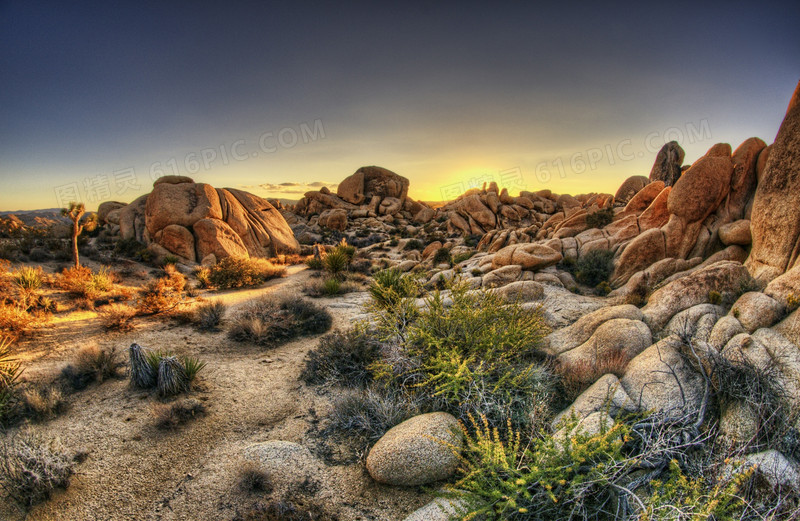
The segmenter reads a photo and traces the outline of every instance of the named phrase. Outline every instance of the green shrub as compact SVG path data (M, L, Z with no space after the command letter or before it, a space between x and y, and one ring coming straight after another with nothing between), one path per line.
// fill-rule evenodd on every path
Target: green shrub
M435 266L439 264L446 264L451 265L453 261L448 248L442 248L438 249L434 255L433 260L433 265Z
M223 289L257 286L271 279L285 276L287 269L283 266L278 266L267 260L259 258L248 258L231 256L223 259L209 269L208 282L210 286Z
M189 356L184 356L180 358L180 363L184 369L188 382L190 383L194 381L199 371L206 367L207 363L198 359L197 357Z
M363 328L356 327L344 333L337 331L324 336L316 349L309 352L305 360L305 366L300 376L302 380L311 385L331 384L352 387L363 387L372 380L372 372L369 366L378 359L380 352L380 344Z
M409 239L403 248L403 251L407 251L414 250L422 251L425 246L420 240L416 239Z
M179 262L179 258L175 255L174 255L169 254L164 257L162 262L163 266L170 265L175 265Z
M444 409L464 419L469 412L490 415L494 422L510 416L515 425L530 425L530 408L536 408L549 399L555 380L549 372L536 363L536 350L548 330L540 310L524 308L517 303L508 304L501 296L487 291L470 291L465 284L452 285L448 300L438 291L427 297L421 309L406 301L401 301L387 307L374 303L379 338L392 342L400 342L399 352L391 358L385 358L373 365L376 378L386 385L398 387L410 382L415 391L439 402Z
M580 257L575 264L575 276L578 281L589 286L595 287L602 282L608 281L614 269L613 262L614 251L600 249L593 250Z
M134 258L138 257L140 252L144 250L147 251L145 245L139 242L134 238L127 239L119 239L116 243L114 250L114 252L125 257Z
M602 228L613 222L614 212L612 208L604 208L596 211L586 216L586 223L589 228Z
M309 269L316 270L320 270L324 269L325 265L323 259L320 257L315 257L311 256L306 260L306 264Z
M25 267L20 268L14 277L14 281L19 288L24 292L33 293L39 290L43 283L43 276L41 267L34 268L25 266Z
M230 338L242 342L251 342L264 347L276 347L290 341L299 336L324 333L331 327L332 317L328 311L306 300L292 297L284 297L277 300L270 295L256 300L247 305L234 319L229 329Z
M373 281L368 290L373 301L381 308L385 309L393 307L401 300L405 298L415 297L419 290L418 284L413 277L403 274L398 268L390 268L376 272L373 276Z
M58 440L48 440L29 433L6 436L0 439L0 487L12 501L25 510L48 499L55 490L67 488L74 470L74 461Z
M351 259L345 251L334 249L326 254L323 258L323 262L325 270L335 277L339 276L348 269Z
M721 293L715 290L711 290L708 294L708 299L711 304L716 305L721 305L723 300L722 295Z
M459 264L473 257L477 252L473 250L472 251L464 252L459 254L454 257L453 258L453 264Z

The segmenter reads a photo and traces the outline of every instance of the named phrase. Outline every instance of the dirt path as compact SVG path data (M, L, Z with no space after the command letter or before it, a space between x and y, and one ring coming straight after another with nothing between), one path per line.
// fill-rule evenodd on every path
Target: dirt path
M251 500L236 489L236 478L244 449L252 444L273 439L312 445L311 432L318 416L323 416L330 406L330 397L319 395L298 380L306 353L317 345L319 337L303 338L270 351L230 341L224 332L200 333L191 327L155 322L126 334L106 334L90 319L54 327L29 347L33 361L26 375L31 378L62 367L76 351L88 343L125 349L132 343L197 356L207 362L199 387L191 395L207 407L207 415L170 432L154 427L153 405L158 402L149 394L130 390L126 379L100 383L69 397L69 411L53 420L31 427L47 436L58 436L68 449L86 451L88 459L80 465L69 489L30 511L27 520L232 520ZM318 477L319 489L310 491L308 501L317 502L340 519L399 520L429 499L417 490L401 490L375 484L367 475L361 463L341 466L326 466ZM285 293L298 294L309 273L296 267L287 276L259 289L206 295L230 304L229 314L255 297ZM364 292L316 301L331 311L335 328L345 328L362 315L360 305L366 298ZM0 509L0 518L13 520L24 518L8 505Z

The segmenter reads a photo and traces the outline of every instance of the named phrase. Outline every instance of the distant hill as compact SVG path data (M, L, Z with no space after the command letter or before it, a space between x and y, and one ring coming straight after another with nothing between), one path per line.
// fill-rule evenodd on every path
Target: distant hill
M53 208L49 209L12 211L4 211L0 212L0 216L5 217L14 216L26 226L47 226L59 222L69 222L68 218L62 216L60 208Z

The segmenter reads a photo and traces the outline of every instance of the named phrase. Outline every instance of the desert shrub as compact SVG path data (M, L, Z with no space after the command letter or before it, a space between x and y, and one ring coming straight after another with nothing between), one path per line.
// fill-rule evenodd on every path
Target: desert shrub
M113 276L107 267L103 267L96 273L86 266L73 267L64 269L56 279L55 286L65 290L72 296L79 299L95 300L103 293L110 291L113 286Z
M66 404L62 390L55 384L45 385L32 385L21 392L21 401L24 408L25 416L40 421L53 418L65 408Z
M310 280L305 285L303 290L306 295L313 297L334 296L361 290L361 286L355 282L346 279L342 280L335 277L330 277L325 279Z
M0 439L0 486L9 498L25 510L48 499L56 489L68 487L70 479L73 473L74 461L57 439L47 440L29 433L22 433L12 436L7 436Z
M476 277L479 276L480 276L484 273L478 268L473 268L470 273L474 276Z
M708 294L708 299L711 304L716 305L721 305L723 300L722 295L721 293L715 290L711 290Z
M74 361L62 370L62 378L75 390L81 390L94 381L101 383L108 379L119 377L123 366L114 347L102 349L92 345L79 351Z
M399 242L399 240L397 237L393 237L389 242L389 246L391 247L395 247L398 246Z
M415 391L439 401L444 409L465 419L469 412L491 415L493 422L509 416L516 425L529 425L529 408L549 399L554 379L548 370L536 362L536 349L548 330L540 309L526 309L517 303L508 304L501 296L485 291L470 291L464 283L451 286L448 300L438 291L427 297L421 310L404 300L386 309L376 302L378 337L401 343L399 356L385 357L373 366L377 379L388 385L412 385Z
M337 518L326 515L320 507L314 504L309 504L305 501L294 501L287 499L268 501L267 503L259 502L248 508L244 513L238 512L232 521L336 521Z
M606 281L602 281L595 286L595 293L601 296L605 296L614 291L610 284Z
M102 307L98 314L101 322L106 329L118 331L127 331L133 329L133 320L137 313L135 309L125 304L115 303Z
M269 474L261 468L255 462L249 461L244 461L238 468L238 475L237 484L240 491L246 494L267 494L273 491L272 479Z
M574 432L567 436L547 435L525 441L519 432L511 432L505 440L485 419L472 419L470 429L463 428L466 449L463 454L460 472L463 477L448 488L466 502L461 514L465 519L510 520L569 519L620 519L632 518L627 501L632 499L640 506L638 520L652 520L739 519L735 512L743 510L739 492L749 477L747 472L709 484L703 477L688 479L676 460L670 464L668 480L632 480L631 475L644 458L632 450L631 442L636 436L634 428L622 421L600 428L598 433ZM628 487L640 488L644 482L651 494L643 500L636 497ZM577 421L573 419L561 425L565 432L573 431Z
M133 237L126 239L118 239L114 248L114 252L125 257L136 258L139 253L147 247L143 244L139 242L134 238Z
M391 428L408 419L428 411L424 402L419 396L401 389L393 389L369 388L345 394L334 402L329 422L325 429L325 434L332 435L338 434L358 438L358 444L362 445L362 455L366 455L366 449L375 443Z
M263 347L275 347L283 344L299 336L318 334L326 332L332 325L332 317L328 311L306 300L292 297L284 297L277 300L270 295L253 301L234 318L229 329L229 336L236 341L245 342L252 342Z
M287 269L283 266L278 266L267 260L258 258L248 258L231 256L223 259L209 269L208 280L209 286L224 289L257 286L271 279L285 276Z
M12 409L12 402L17 384L22 371L20 362L10 354L11 344L9 337L4 337L0 342L0 424Z
M136 305L138 312L142 314L158 314L173 309L183 301L183 291L186 284L186 277L178 271L171 265L167 265L164 270L165 275L149 282L140 290Z
M453 264L459 264L473 257L477 252L474 250L466 252L464 252L459 254L454 257L453 258Z
M613 263L614 251L599 249L590 251L578 259L575 263L575 276L578 281L589 286L595 287L602 282L608 281L614 268Z
M407 251L414 250L422 251L425 246L420 240L416 239L409 239L403 248L403 251Z
M154 387L156 383L157 372L149 362L147 357L148 353L144 348L134 342L129 348L129 370L131 385L136 388L147 389Z
M21 304L9 304L4 302L0 302L0 333L11 338L17 338L33 328L39 325L42 317L29 313Z
M345 251L334 249L326 254L322 259L325 270L333 276L335 277L339 276L348 269L351 259Z
M754 414L756 434L752 440L743 440L750 450L778 449L787 454L800 458L800 440L793 440L798 434L792 427L800 414L792 407L790 394L780 383L779 370L774 361L763 367L755 364L742 355L737 361L721 355L716 355L712 357L709 375L712 389L722 409L734 404L745 404Z
M41 267L34 268L25 266L20 268L14 276L14 281L21 291L34 293L39 290L43 284L43 275Z
M324 262L322 257L316 257L312 256L306 260L306 264L309 269L316 270L320 270L324 269Z
M343 238L332 251L342 253L348 257L349 261L353 259L356 253L357 249L356 247L348 244L346 238Z
M166 255L165 255L162 261L162 265L164 266L169 265L175 265L179 262L179 258L175 255L170 254Z
M372 373L369 366L378 359L380 352L380 345L373 336L360 327L355 327L346 332L336 331L325 336L321 339L318 347L306 355L305 366L299 378L307 383L315 385L328 384L356 387L364 386L372 380Z
M475 234L471 234L464 237L464 245L472 248L477 247L482 237L483 236Z
M556 364L554 371L558 378L567 401L572 402L602 376L606 374L612 374L618 377L622 377L630 359L624 352L618 349L612 349L609 353L593 357L591 361L583 360Z
M589 228L603 228L612 222L614 217L614 212L612 208L605 208L596 211L586 216L586 223Z
M394 306L402 299L416 296L419 290L418 284L410 275L404 275L398 268L389 268L375 273L373 276L373 283L369 286L368 290L373 301L381 308L386 309Z
M227 305L220 300L217 300L209 302L205 302L198 307L195 312L195 323L199 329L209 331L216 330L224 318L227 311Z
M180 358L180 362L184 369L187 378L190 383L194 381L199 371L206 367L207 363L198 359L198 358L190 356L184 356Z
M450 254L450 249L442 247L438 249L434 255L433 262L434 266L440 264L448 264L448 265L452 264L453 260Z
M186 423L197 418L204 416L206 412L206 408L200 401L193 399L183 399L170 404L158 403L151 404L151 412L154 418L156 428L163 430L173 430Z

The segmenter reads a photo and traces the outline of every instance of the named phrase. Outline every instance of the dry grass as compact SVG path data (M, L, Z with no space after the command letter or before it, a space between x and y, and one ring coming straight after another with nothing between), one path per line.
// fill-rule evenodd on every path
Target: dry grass
M201 269L197 273L198 279L204 286L224 289L257 286L271 279L285 276L286 272L285 266L277 265L265 259L237 257L227 257L205 271Z
M137 313L137 310L125 304L117 303L112 303L102 308L99 312L99 318L104 327L109 330L120 331L128 331L134 329L133 320Z
M66 451L58 440L46 440L28 432L0 439L0 486L11 500L25 510L48 499L56 489L68 487L73 472L74 460Z
M206 407L200 402L194 399L186 399L169 404L161 403L154 403L151 407L151 413L154 418L156 427L161 430L173 430L197 418L204 416L206 412Z
M62 391L57 385L52 384L48 385L41 385L30 387L22 391L22 402L25 409L25 416L41 421L52 419L64 410L66 405L65 399Z
M136 306L140 314L145 314L149 315L161 313L171 310L178 306L183 301L183 294L186 284L186 278L172 265L167 265L164 269L165 275L149 282L140 290Z

